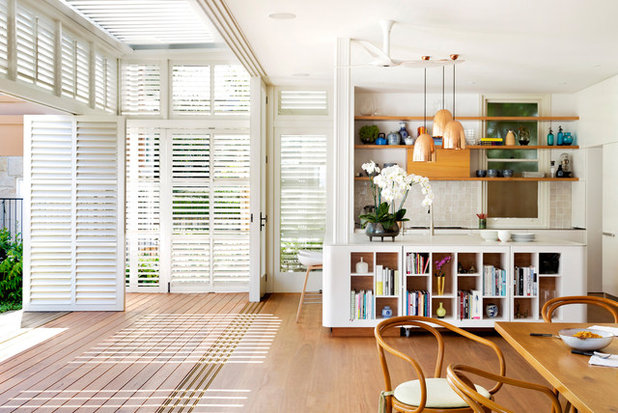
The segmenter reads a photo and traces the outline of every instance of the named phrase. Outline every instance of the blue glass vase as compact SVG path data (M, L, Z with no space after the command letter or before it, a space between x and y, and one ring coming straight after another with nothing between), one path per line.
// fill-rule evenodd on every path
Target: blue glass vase
M553 146L554 144L554 136L553 132L550 127L550 129L549 132L547 136L547 145L549 146Z
M564 136L563 131L561 126L559 126L559 130L557 136L557 142L556 142L558 146L562 146L564 143Z

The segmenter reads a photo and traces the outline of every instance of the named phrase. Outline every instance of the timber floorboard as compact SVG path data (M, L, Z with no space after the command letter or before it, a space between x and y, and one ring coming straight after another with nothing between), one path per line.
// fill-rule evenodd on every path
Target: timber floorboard
M248 303L246 294L133 294L127 294L126 312L72 312L45 324L44 328L63 328L67 330L11 358L0 364L0 413L12 411L110 412L375 412L378 396L384 385L374 339L370 337L331 337L329 329L321 327L321 304L304 304L300 322L294 322L299 294L274 294L261 304ZM495 371L497 363L491 350L454 335L447 335L445 363L460 362ZM430 336L418 334L408 338L389 338L401 349L416 358L426 372L432 371L435 354L435 340ZM544 384L544 380L497 334L486 334L487 338L498 344L505 354L508 376ZM547 411L543 396L505 387L498 392L496 399L517 412ZM414 378L408 366L389 359L394 384Z

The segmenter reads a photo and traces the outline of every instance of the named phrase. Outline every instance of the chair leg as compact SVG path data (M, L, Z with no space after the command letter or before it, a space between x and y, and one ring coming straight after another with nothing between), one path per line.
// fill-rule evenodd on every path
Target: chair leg
M312 266L308 266L307 269L303 287L297 311L296 320L297 324L299 322L300 314L301 312L304 299L305 292L309 274L312 268Z

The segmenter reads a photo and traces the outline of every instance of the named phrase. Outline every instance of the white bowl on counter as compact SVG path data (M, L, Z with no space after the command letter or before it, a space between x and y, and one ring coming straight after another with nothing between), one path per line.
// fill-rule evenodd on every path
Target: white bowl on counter
M502 242L506 242L510 241L511 237L511 232L507 230L501 230L497 232L497 236L500 241Z
M559 331L559 335L565 344L574 349L585 351L590 351L602 349L610 344L614 336L610 332L586 328L573 328L571 329L564 329ZM582 331L587 331L601 336L601 338L589 338L583 339L572 336L575 334Z
M497 241L498 239L498 232L493 230L484 230L479 232L482 238L486 241Z

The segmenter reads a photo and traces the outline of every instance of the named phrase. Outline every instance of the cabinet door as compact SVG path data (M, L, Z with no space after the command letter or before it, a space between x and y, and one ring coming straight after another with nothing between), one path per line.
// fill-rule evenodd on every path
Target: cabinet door
M603 215L602 227L603 235L602 239L603 257L603 292L618 296L618 254L615 253L618 251L618 215L617 211L618 199L618 186L615 181L614 177L615 171L615 160L618 159L618 143L608 144L603 146Z

